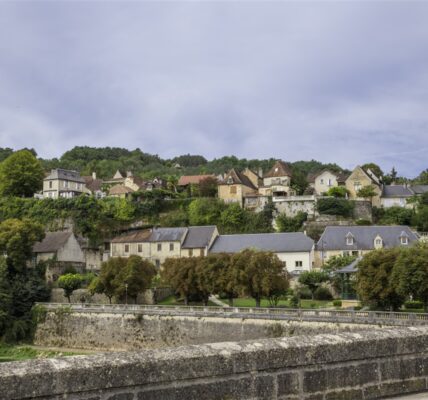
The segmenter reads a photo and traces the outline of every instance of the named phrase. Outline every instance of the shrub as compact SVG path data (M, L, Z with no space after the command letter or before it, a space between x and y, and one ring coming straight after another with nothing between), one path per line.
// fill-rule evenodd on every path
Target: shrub
M353 211L354 207L354 203L346 199L340 198L335 198L332 197L328 198L322 198L317 201L317 208L320 214L333 215L348 217L352 216Z
M310 289L304 286L301 287L297 288L296 287L295 292L297 297L301 299L312 299L312 295Z
M337 300L333 300L333 306L336 307L342 307L342 300L336 299Z
M368 225L372 225L372 222L368 220L364 219L359 219L356 221L356 225L366 226Z
M293 308L298 308L299 306L299 298L295 295L293 295L290 300L290 306Z
M315 290L314 295L314 299L317 300L332 300L333 298L333 297L329 289L325 287L319 287Z
M422 309L424 307L423 302L419 301L406 301L404 304L405 308L408 309Z

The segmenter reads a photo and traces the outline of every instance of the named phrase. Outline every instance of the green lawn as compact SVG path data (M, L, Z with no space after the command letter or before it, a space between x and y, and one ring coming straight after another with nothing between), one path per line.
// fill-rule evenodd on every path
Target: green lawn
M301 300L301 308L305 309L333 307L332 301L310 300ZM251 298L238 298L233 300L233 305L237 307L255 307L256 305L255 300ZM277 306L284 307L290 307L289 300L280 300ZM271 307L267 299L262 299L261 303L261 307ZM228 301L222 300L226 302Z
M55 351L45 350L41 350L35 349L31 347L23 345L8 345L0 343L0 362L17 361L30 359L41 358L46 358L66 356L74 355L77 353Z
M180 299L177 300L175 296L173 295L166 298L157 304L162 305L172 305L183 306L184 304L184 300ZM191 302L187 305L192 306L202 306L204 305L200 302ZM210 301L208 302L208 306L216 306L216 304Z

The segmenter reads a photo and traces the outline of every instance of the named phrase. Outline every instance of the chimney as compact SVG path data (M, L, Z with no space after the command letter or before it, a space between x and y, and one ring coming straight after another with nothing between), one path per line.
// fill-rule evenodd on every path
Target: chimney
M92 172L92 179L95 180L96 180L96 172Z
M263 169L261 167L258 169L258 173L259 177L263 177Z

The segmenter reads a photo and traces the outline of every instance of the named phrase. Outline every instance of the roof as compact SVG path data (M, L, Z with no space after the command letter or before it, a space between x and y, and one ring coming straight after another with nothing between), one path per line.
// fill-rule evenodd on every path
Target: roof
M292 176L292 172L290 166L286 163L280 160L277 160L271 169L263 176L264 178L275 177L280 177L287 176L291 177Z
M149 241L149 239L152 233L152 231L148 229L144 230L141 230L129 232L122 235L116 237L111 240L111 243L124 243L141 242L145 242Z
M258 190L257 189L248 177L244 174L234 169L231 169L221 184L224 185L237 184L241 184L250 188L254 190Z
M93 179L93 177L91 176L83 176L82 178L84 179L87 190L88 189L92 192L101 191L103 182L102 179Z
M294 232L292 233L273 233L251 234L227 235L222 235L218 236L210 250L211 253L219 253L223 252L228 253L236 253L249 248L253 248L266 251L270 251L278 253L283 252L308 252L312 250L314 244L313 240L308 237L303 233L299 232Z
M109 189L109 195L118 195L132 193L134 192L134 190L124 185L120 184L114 186Z
M413 185L412 184L411 189L415 194L422 194L428 192L428 185Z
M397 246L400 246L400 237L407 235L410 243L418 240L418 236L407 226L327 226L317 244L317 249L322 251L323 250L370 250L374 249L374 239L378 236L382 237L383 247L389 248ZM346 245L346 238L350 233L354 238L353 245Z
M357 269L358 264L361 259L361 257L359 257L353 261L348 265L340 269L335 271L335 273L344 274L354 273L358 271L358 267Z
M176 227L172 228L154 228L150 237L149 242L175 241L181 241L187 233L188 228L182 227Z
M406 186L402 185L385 185L383 188L382 197L410 197L414 194L411 189Z
M65 180L82 183L85 183L85 180L80 176L79 172L73 170L59 169L52 169L50 174L43 179L46 180L56 180L58 179Z
M331 174L335 176L338 183L345 183L347 176L348 178L348 174L341 172L338 173L327 168L326 168L314 173L309 174L306 180L310 183L314 183L316 178L322 174L326 172L330 172Z
M33 253L49 253L57 251L65 245L68 240L73 234L72 232L67 232L61 231L59 232L47 232L44 239L40 242L35 243L33 247Z
M189 229L184 242L182 248L202 248L207 247L210 243L216 230L216 226L192 226L187 228Z
M217 178L213 175L195 175L191 176L182 176L180 177L178 182L178 186L185 186L191 184L198 184L203 180L208 178L212 178L216 179Z

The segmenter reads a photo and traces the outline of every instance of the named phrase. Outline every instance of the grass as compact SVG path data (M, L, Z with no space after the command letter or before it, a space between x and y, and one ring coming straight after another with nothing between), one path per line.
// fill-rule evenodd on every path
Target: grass
M35 349L29 346L21 345L9 345L0 343L0 362L4 362L17 361L40 358L46 358L66 356L75 355L76 353L56 351L46 350L41 350Z
M162 301L156 304L163 305L172 305L183 306L184 304L184 300L182 299L178 299L173 295L162 300ZM189 302L188 306L203 306L203 302ZM208 301L208 306L217 306L216 304L210 301Z

